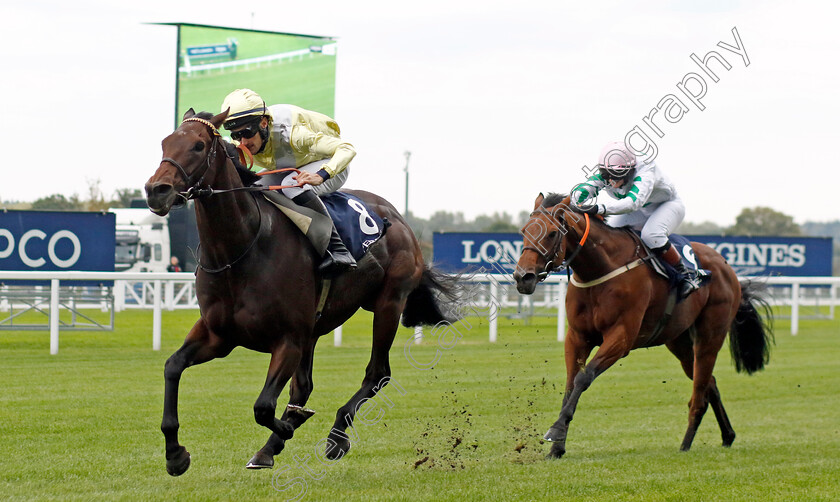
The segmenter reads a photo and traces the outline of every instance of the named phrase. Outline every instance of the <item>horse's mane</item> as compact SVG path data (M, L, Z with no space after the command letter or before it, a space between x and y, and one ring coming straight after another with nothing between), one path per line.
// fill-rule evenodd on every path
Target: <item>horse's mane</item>
M545 208L553 207L563 202L568 196L568 194L558 193L549 193L544 198L541 207L547 207ZM618 230L623 232L627 232L634 233L633 232L630 226L616 227L611 227L605 223L603 216L591 218L591 220L594 224L599 225L610 231Z
M255 173L247 169L239 160L238 151L237 153L235 145L224 140L221 143L225 149L226 155L233 163L240 178L244 186L250 186L261 178ZM215 116L212 113L204 111L196 114L195 117L210 120Z
M541 207L552 207L562 202L569 194L555 193L550 193L546 196L542 202Z

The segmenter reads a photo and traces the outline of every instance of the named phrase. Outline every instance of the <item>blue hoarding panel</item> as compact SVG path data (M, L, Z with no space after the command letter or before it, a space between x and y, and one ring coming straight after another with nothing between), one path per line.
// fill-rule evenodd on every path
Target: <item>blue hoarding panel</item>
M115 254L115 215L110 213L44 211L9 211L0 213L0 270L31 271L113 271Z
M819 237L722 236L700 235L686 235L690 240L703 243L718 251L735 270L738 275L807 276L832 276L832 239Z
M448 272L458 272L512 274L522 251L522 236L517 233L446 233L434 232L433 237L433 260L435 265Z
M715 236L687 236L690 240L706 244L718 250L739 275L831 276L832 271L832 239L812 237L777 237ZM444 270L451 272L478 272L508 274L513 273L523 247L522 236L516 233L446 233L436 232L433 236L434 262Z

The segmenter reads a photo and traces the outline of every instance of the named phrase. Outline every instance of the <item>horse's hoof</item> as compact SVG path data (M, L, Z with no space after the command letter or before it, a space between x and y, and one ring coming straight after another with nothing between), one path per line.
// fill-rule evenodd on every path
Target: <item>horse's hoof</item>
M191 460L189 452L182 446L181 446L176 454L171 458L167 458L166 467L168 474L172 476L179 476L188 470Z
M274 460L272 456L268 455L261 451L258 451L248 462L246 465L246 468L251 469L259 469L272 468L274 464Z
M545 434L543 439L547 441L552 442L561 440L562 436L561 435L561 431L553 427L551 427Z
M332 433L330 433L328 437L326 453L326 457L330 460L337 460L342 458L349 452L351 445L349 438Z
M549 453L546 457L546 459L558 459L562 457L565 453L565 448L558 443L554 443L551 448Z
M298 423L298 427L315 414L314 410L309 409L296 405L288 404L286 410L288 418L295 417Z
M723 438L722 446L727 447L731 447L736 437L734 433L730 436L726 437Z

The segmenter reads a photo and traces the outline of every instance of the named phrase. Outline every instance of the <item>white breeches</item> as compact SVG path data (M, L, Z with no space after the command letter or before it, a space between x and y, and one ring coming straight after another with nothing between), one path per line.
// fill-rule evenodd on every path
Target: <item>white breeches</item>
M628 226L640 232L642 241L652 249L661 248L667 244L669 235L676 229L683 220L685 215L685 206L681 199L677 198L665 202L644 207L634 212L620 215L613 215L608 217L607 222L610 226L617 227Z
M324 195L339 190L345 183L349 174L349 167L335 176L330 178L320 185L315 186L307 184L302 187L288 188L280 190L282 193L291 199L301 194L307 190L312 190L318 196ZM316 173L329 159L323 159L305 165L299 168L303 172ZM297 174L292 172L282 180L282 185L293 185L298 182L292 178Z

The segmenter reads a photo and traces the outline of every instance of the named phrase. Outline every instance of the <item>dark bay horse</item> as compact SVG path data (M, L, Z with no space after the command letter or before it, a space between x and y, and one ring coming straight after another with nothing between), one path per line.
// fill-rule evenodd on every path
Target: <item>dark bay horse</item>
M351 447L346 431L360 405L388 383L390 376L389 353L400 319L406 325L435 324L446 319L436 295L455 296L454 283L424 263L418 241L398 211L384 199L363 191L350 191L392 224L383 237L371 247L356 269L334 279L320 318L315 320L321 291L316 273L320 260L309 241L288 218L260 195L243 188L258 177L238 165L218 131L228 113L195 115L191 108L184 116L184 122L162 142L163 161L145 187L149 208L158 215L166 215L172 206L198 194L195 207L200 240L199 264L195 287L201 314L182 345L165 363L165 399L161 429L165 437L167 470L172 475L181 475L190 465L190 455L178 441L177 401L181 373L188 367L228 355L237 346L271 354L266 382L254 405L255 421L273 432L268 441L247 464L251 468L271 467L288 439L311 414L303 408L313 390L312 375L313 353L317 339L343 323L360 308L374 312L372 353L360 390L337 412L334 426L327 440L327 457L341 458ZM278 396L291 379L289 405L278 420L275 413Z
M712 272L708 284L675 306L668 322L660 327L669 293L668 282L639 260L645 257L640 240L630 231L610 227L598 218L590 218L571 209L569 196L552 194L546 198L539 194L529 221L523 228L524 247L514 275L519 293L531 294L539 281L560 264L573 267L574 273L566 297L568 328L565 340L566 385L560 416L544 437L553 443L548 457L560 458L564 453L567 433L581 394L591 385L594 379L634 349L664 344L679 360L686 375L694 381L689 407L688 427L681 445L682 452L689 450L704 414L710 404L720 427L724 446L730 446L736 437L722 404L713 371L717 356L729 331L731 351L737 370L752 373L762 369L768 361L772 333L755 306L768 308L748 284L742 288L734 272L719 253L704 244L693 242L691 246L702 267ZM599 347L592 359L586 362L595 346Z

